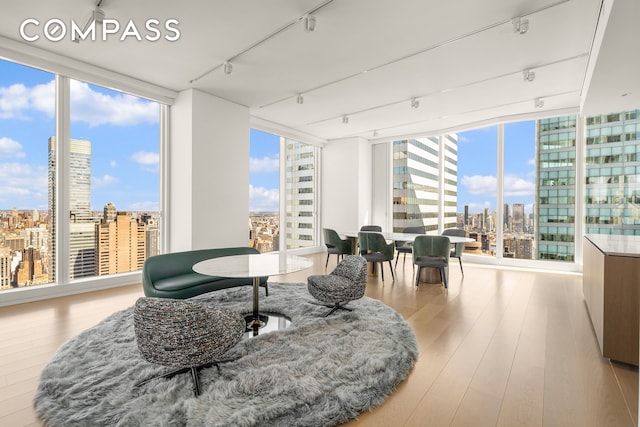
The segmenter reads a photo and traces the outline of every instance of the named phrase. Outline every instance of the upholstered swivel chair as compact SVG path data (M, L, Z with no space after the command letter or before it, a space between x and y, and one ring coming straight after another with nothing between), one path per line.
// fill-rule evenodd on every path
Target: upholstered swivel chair
M458 259L462 275L464 278L464 275L461 258L462 257L462 253L464 249L464 243L455 243L453 248L450 253L450 257ZM466 231L462 229L455 229L451 228L443 231L442 235L451 236L466 237Z
M448 288L448 271L450 252L450 239L446 236L440 236L427 235L423 236L417 236L414 241L413 254L413 263L418 266L416 277L416 286L418 286L422 268L426 267L439 269L440 276L445 288Z
M395 280L395 278L392 261L394 257L394 242L387 243L387 242L382 234L373 232L359 232L358 237L361 247L362 255L369 263L379 263L383 282L384 280L384 275L383 262L388 261L393 279Z
M404 267L407 253L412 253L413 241L395 241L396 258L395 265L397 271L397 265L401 252L403 255L403 269ZM425 234L425 230L424 226L418 226L414 227L408 227L404 228L402 232L404 233Z
M325 244L327 247L327 257L326 261L325 268L327 268L330 254L335 254L337 258L337 262L339 262L340 258L344 259L344 254L349 255L353 253L353 247L351 239L341 239L337 232L333 229L323 228L323 235Z
M143 358L150 362L176 369L161 376L145 380L135 385L140 386L156 378L168 378L189 371L193 380L193 387L196 397L200 394L199 370L214 365L219 368L219 364L230 360L221 360L220 357L241 340L245 332L246 322L240 313L222 308L212 308L186 300L148 297L141 297L136 302L134 308L134 329L138 348Z
M352 310L344 305L351 301L362 298L365 293L367 278L367 262L363 257L355 255L348 255L336 267L329 275L315 275L309 276L307 280L309 293L315 298L323 303L328 304L331 309L324 317L328 316L339 309L350 311Z

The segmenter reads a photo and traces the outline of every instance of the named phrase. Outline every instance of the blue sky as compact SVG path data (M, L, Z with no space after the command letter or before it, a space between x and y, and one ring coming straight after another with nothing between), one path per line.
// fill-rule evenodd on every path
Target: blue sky
M254 212L259 211L279 211L279 163L280 141L279 136L253 129L251 129L250 140L250 211Z
M108 201L114 203L119 210L136 210L157 211L159 203L159 104L104 88L73 80L71 84L71 113L70 132L72 138L90 140L92 148L92 165L91 204L93 210L101 210ZM55 75L43 71L0 60L0 183L0 209L47 209L48 138L55 135Z
M497 136L497 125L458 133L458 213L464 212L464 205L469 205L469 213L481 213L486 206L490 212L496 209ZM504 137L504 204L525 203L525 212L531 212L533 203L535 167L534 161L535 153L535 121L530 120L521 122L505 124Z

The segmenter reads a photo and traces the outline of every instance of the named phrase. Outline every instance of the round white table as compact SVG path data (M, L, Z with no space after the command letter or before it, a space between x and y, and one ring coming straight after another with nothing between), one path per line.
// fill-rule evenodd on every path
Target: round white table
M311 267L313 262L303 257L278 253L267 253L263 254L249 254L219 257L206 260L197 263L192 267L195 272L200 274L214 276L232 278L253 278L253 314L246 317L247 323L247 329L257 336L259 328L265 325L266 321L262 320L259 311L259 286L261 277L281 275L298 271ZM266 316L261 316L266 320Z

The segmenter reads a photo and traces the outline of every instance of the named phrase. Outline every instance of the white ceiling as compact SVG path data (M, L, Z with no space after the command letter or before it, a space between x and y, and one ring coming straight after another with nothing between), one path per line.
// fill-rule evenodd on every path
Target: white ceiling
M499 117L583 107L593 114L640 105L640 78L637 49L640 32L635 22L638 0L616 0L605 32L602 18L598 24L602 0L462 0L446 2L427 0L241 0L104 0L102 7L107 17L126 24L131 18L145 36L144 24L147 19L177 19L181 36L177 42L121 40L71 42L68 38L55 43L42 38L30 45L176 91L193 87L249 107L253 116L327 141L356 135L372 139L434 131L479 123ZM85 24L96 0L0 0L3 12L0 16L0 36L22 42L18 29L25 18L37 18L42 24L53 18ZM528 33L514 33L512 19L520 17L530 20ZM312 11L318 23L315 32L305 31L303 17ZM522 76L525 68L535 72L535 80L527 83ZM233 74L226 75L220 66L231 59ZM619 52L621 40L628 40L630 52ZM420 108L410 108L411 97L419 100ZM630 26L615 25L614 20L630 20ZM296 103L296 94L303 94L304 104ZM534 99L540 98L545 105L536 108Z

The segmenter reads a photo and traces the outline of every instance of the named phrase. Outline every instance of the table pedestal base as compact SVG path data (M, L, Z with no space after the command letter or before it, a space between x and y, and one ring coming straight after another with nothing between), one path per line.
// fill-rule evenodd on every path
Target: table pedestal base
M290 326L291 320L283 315L271 313L269 314L259 314L258 320L254 318L253 314L245 315L246 327L245 333L250 337L259 335L259 333L267 333L273 331L285 329Z

